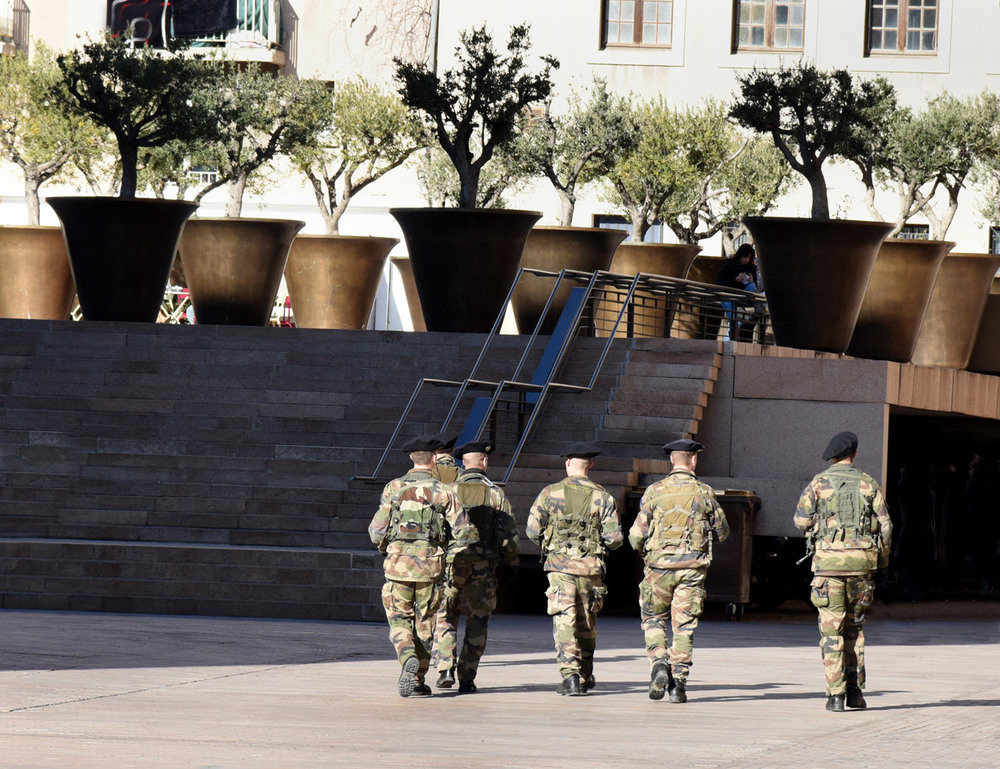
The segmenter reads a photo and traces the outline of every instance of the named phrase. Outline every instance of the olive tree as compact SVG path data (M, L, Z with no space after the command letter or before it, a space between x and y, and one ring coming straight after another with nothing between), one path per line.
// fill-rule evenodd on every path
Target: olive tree
M199 58L182 51L175 54L161 52L148 47L133 48L126 39L107 36L86 41L80 47L57 57L62 82L49 89L50 98L67 108L72 115L84 117L112 133L118 150L121 175L120 198L134 198L137 190L139 154L142 148L162 146L172 141L196 141L218 136L222 128L208 101L197 96L212 92L220 71Z
M404 104L422 117L425 123L453 164L459 179L458 205L462 208L476 208L482 170L498 151L516 138L519 117L525 107L545 100L552 91L551 71L560 65L554 57L542 56L543 68L539 73L528 73L525 61L530 45L528 25L512 27L505 54L496 50L491 34L484 27L460 34L460 45L456 49L457 66L440 76L421 63L409 63L395 57L396 77Z
M0 149L5 157L18 167L24 178L24 192L28 224L37 225L40 219L39 189L47 181L69 177L73 171L75 161L85 164L99 146L99 136L96 128L78 114L68 112L51 96L51 91L63 89L63 85L53 52L42 45L37 45L31 62L24 53L0 57L0 81L5 85L0 91Z
M893 98L893 88L883 77L869 80L855 79L847 69L821 70L810 64L800 60L796 65L770 70L755 69L738 77L739 91L730 110L731 117L746 128L768 135L793 169L804 177L810 186L812 197L811 216L817 219L830 219L830 208L823 164L828 158L848 154L857 132L879 131L878 118L887 111L883 108L886 101Z
M528 162L534 172L547 178L557 193L560 203L559 225L571 227L577 198L578 187L602 178L637 144L639 132L634 113L628 99L609 93L605 79L595 78L585 99L575 92L571 94L567 111L563 114L555 114L552 109L552 97L546 100L542 116L528 122L524 135Z
M315 133L313 140L301 143L290 152L293 163L305 176L312 187L328 233L335 234L339 232L339 222L354 195L406 161L412 154L426 144L425 134L418 120L405 107L395 94L388 93L363 77L356 77L337 84L321 130Z

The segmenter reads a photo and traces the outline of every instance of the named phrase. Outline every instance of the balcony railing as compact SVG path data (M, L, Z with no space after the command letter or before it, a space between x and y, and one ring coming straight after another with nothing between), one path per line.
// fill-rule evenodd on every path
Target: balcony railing
M237 12L238 24L236 29L223 34L194 39L195 45L224 47L228 49L255 48L269 50L281 48L280 11L280 0L237 0Z

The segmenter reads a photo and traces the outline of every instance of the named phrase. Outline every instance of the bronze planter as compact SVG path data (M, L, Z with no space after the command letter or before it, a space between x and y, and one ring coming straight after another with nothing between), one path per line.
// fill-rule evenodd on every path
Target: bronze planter
M298 235L292 242L284 272L296 325L300 327L357 330L366 328L376 296L388 253L399 242L396 238L360 237L333 235Z
M266 326L269 322L292 241L304 225L302 221L277 219L195 218L188 223L180 242L180 255L182 260L197 324Z
M534 227L528 235L520 263L522 268L534 268L557 273L564 269L591 273L609 270L616 249L628 234L626 230L601 228L551 227ZM533 333L557 279L527 274L523 274L512 300L513 311L520 333ZM581 284L565 278L560 285L539 332L544 335L552 333L569 297L572 288Z
M62 224L64 238L84 320L155 322L159 314L170 269L185 222L197 209L197 204L185 201L107 197L50 197L45 200L55 211Z
M0 317L57 320L66 320L71 312L75 288L61 227L0 225Z
M749 217L744 220L757 248L759 265L775 341L778 346L842 353L847 350L880 246L892 228L891 224L858 221L805 219L774 217Z
M679 338L716 339L722 326L723 311L720 305L713 310L706 307L682 302L675 321L675 336ZM712 256L699 254L694 260L687 274L687 280L716 286L719 272L728 259L724 257Z
M696 245L626 242L617 247L609 272L619 275L633 276L640 273L685 279L693 261L701 249ZM669 337L675 309L674 301L653 293L637 290L633 297L633 306L623 319L616 332L615 337ZM597 306L595 325L598 336L604 336L610 334L621 308L626 294L624 290L608 288Z
M953 253L945 257L941 265L921 328L911 362L917 365L963 369L969 364L994 275L1000 263L1000 255Z
M412 269L409 258L403 257L391 257L390 262L399 272L404 289L404 294L410 314L413 330L422 332L427 330L423 317Z
M504 308L504 303L516 276L525 242L532 225L541 217L539 212L487 209L395 208L389 212L398 222L403 232L427 331L486 333L490 331Z
M970 371L993 374L1000 374L1000 295L994 290L987 296L985 308L979 326L974 347L967 367Z
M922 323L942 260L954 246L954 242L902 239L890 239L883 242L878 255L847 352L854 357L901 362L909 362L913 354Z

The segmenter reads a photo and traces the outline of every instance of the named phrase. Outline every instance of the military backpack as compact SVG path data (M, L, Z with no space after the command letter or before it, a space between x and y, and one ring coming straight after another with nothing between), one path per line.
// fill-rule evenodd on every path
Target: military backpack
M655 511L650 523L650 535L645 546L645 551L672 555L680 553L706 553L711 545L711 533L708 515L711 509L702 503L700 490L697 484L693 483L670 486L666 492L647 501L648 505Z
M387 541L420 542L439 543L444 537L445 518L440 505L427 503L418 491L422 487L428 486L426 480L404 485L397 494L392 504L387 532Z
M872 512L870 506L860 491L862 473L854 465L832 465L822 476L830 483L834 493L829 496L821 495L817 502L816 540L822 542L841 542L855 540L861 548L875 547L872 535Z
M561 491L565 504L558 506L549 518L543 543L543 555L548 552L568 553L573 552L580 557L603 555L602 527L599 517L592 514L591 506L595 488L563 481L554 485L550 491L554 492Z
M474 549L488 556L494 556L498 553L499 527L495 509L490 505L491 491L495 485L483 476L482 478L463 480L456 485L458 497L473 526L478 531L478 542Z

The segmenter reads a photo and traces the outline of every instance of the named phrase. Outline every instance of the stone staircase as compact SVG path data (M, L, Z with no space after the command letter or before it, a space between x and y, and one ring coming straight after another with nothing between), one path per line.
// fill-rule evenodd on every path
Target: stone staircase
M0 320L0 607L342 619L380 619L381 561L369 544L366 530L382 485L351 480L372 471L419 377L462 379L470 370L485 339L479 335L454 335ZM717 368L715 343L662 340L616 340L593 391L552 397L506 488L522 525L539 488L563 476L559 450L568 440L597 440L606 448L594 476L620 498L636 456L660 456L658 446L672 437L693 434ZM438 429L455 393L452 387L432 387L418 400L404 435ZM507 378L522 351L523 337L498 337L479 377ZM604 340L583 339L568 360L560 381L587 382ZM407 467L405 454L395 451L383 471L390 478ZM462 424L472 398L461 403L453 425ZM506 460L500 452L494 465L501 473Z

